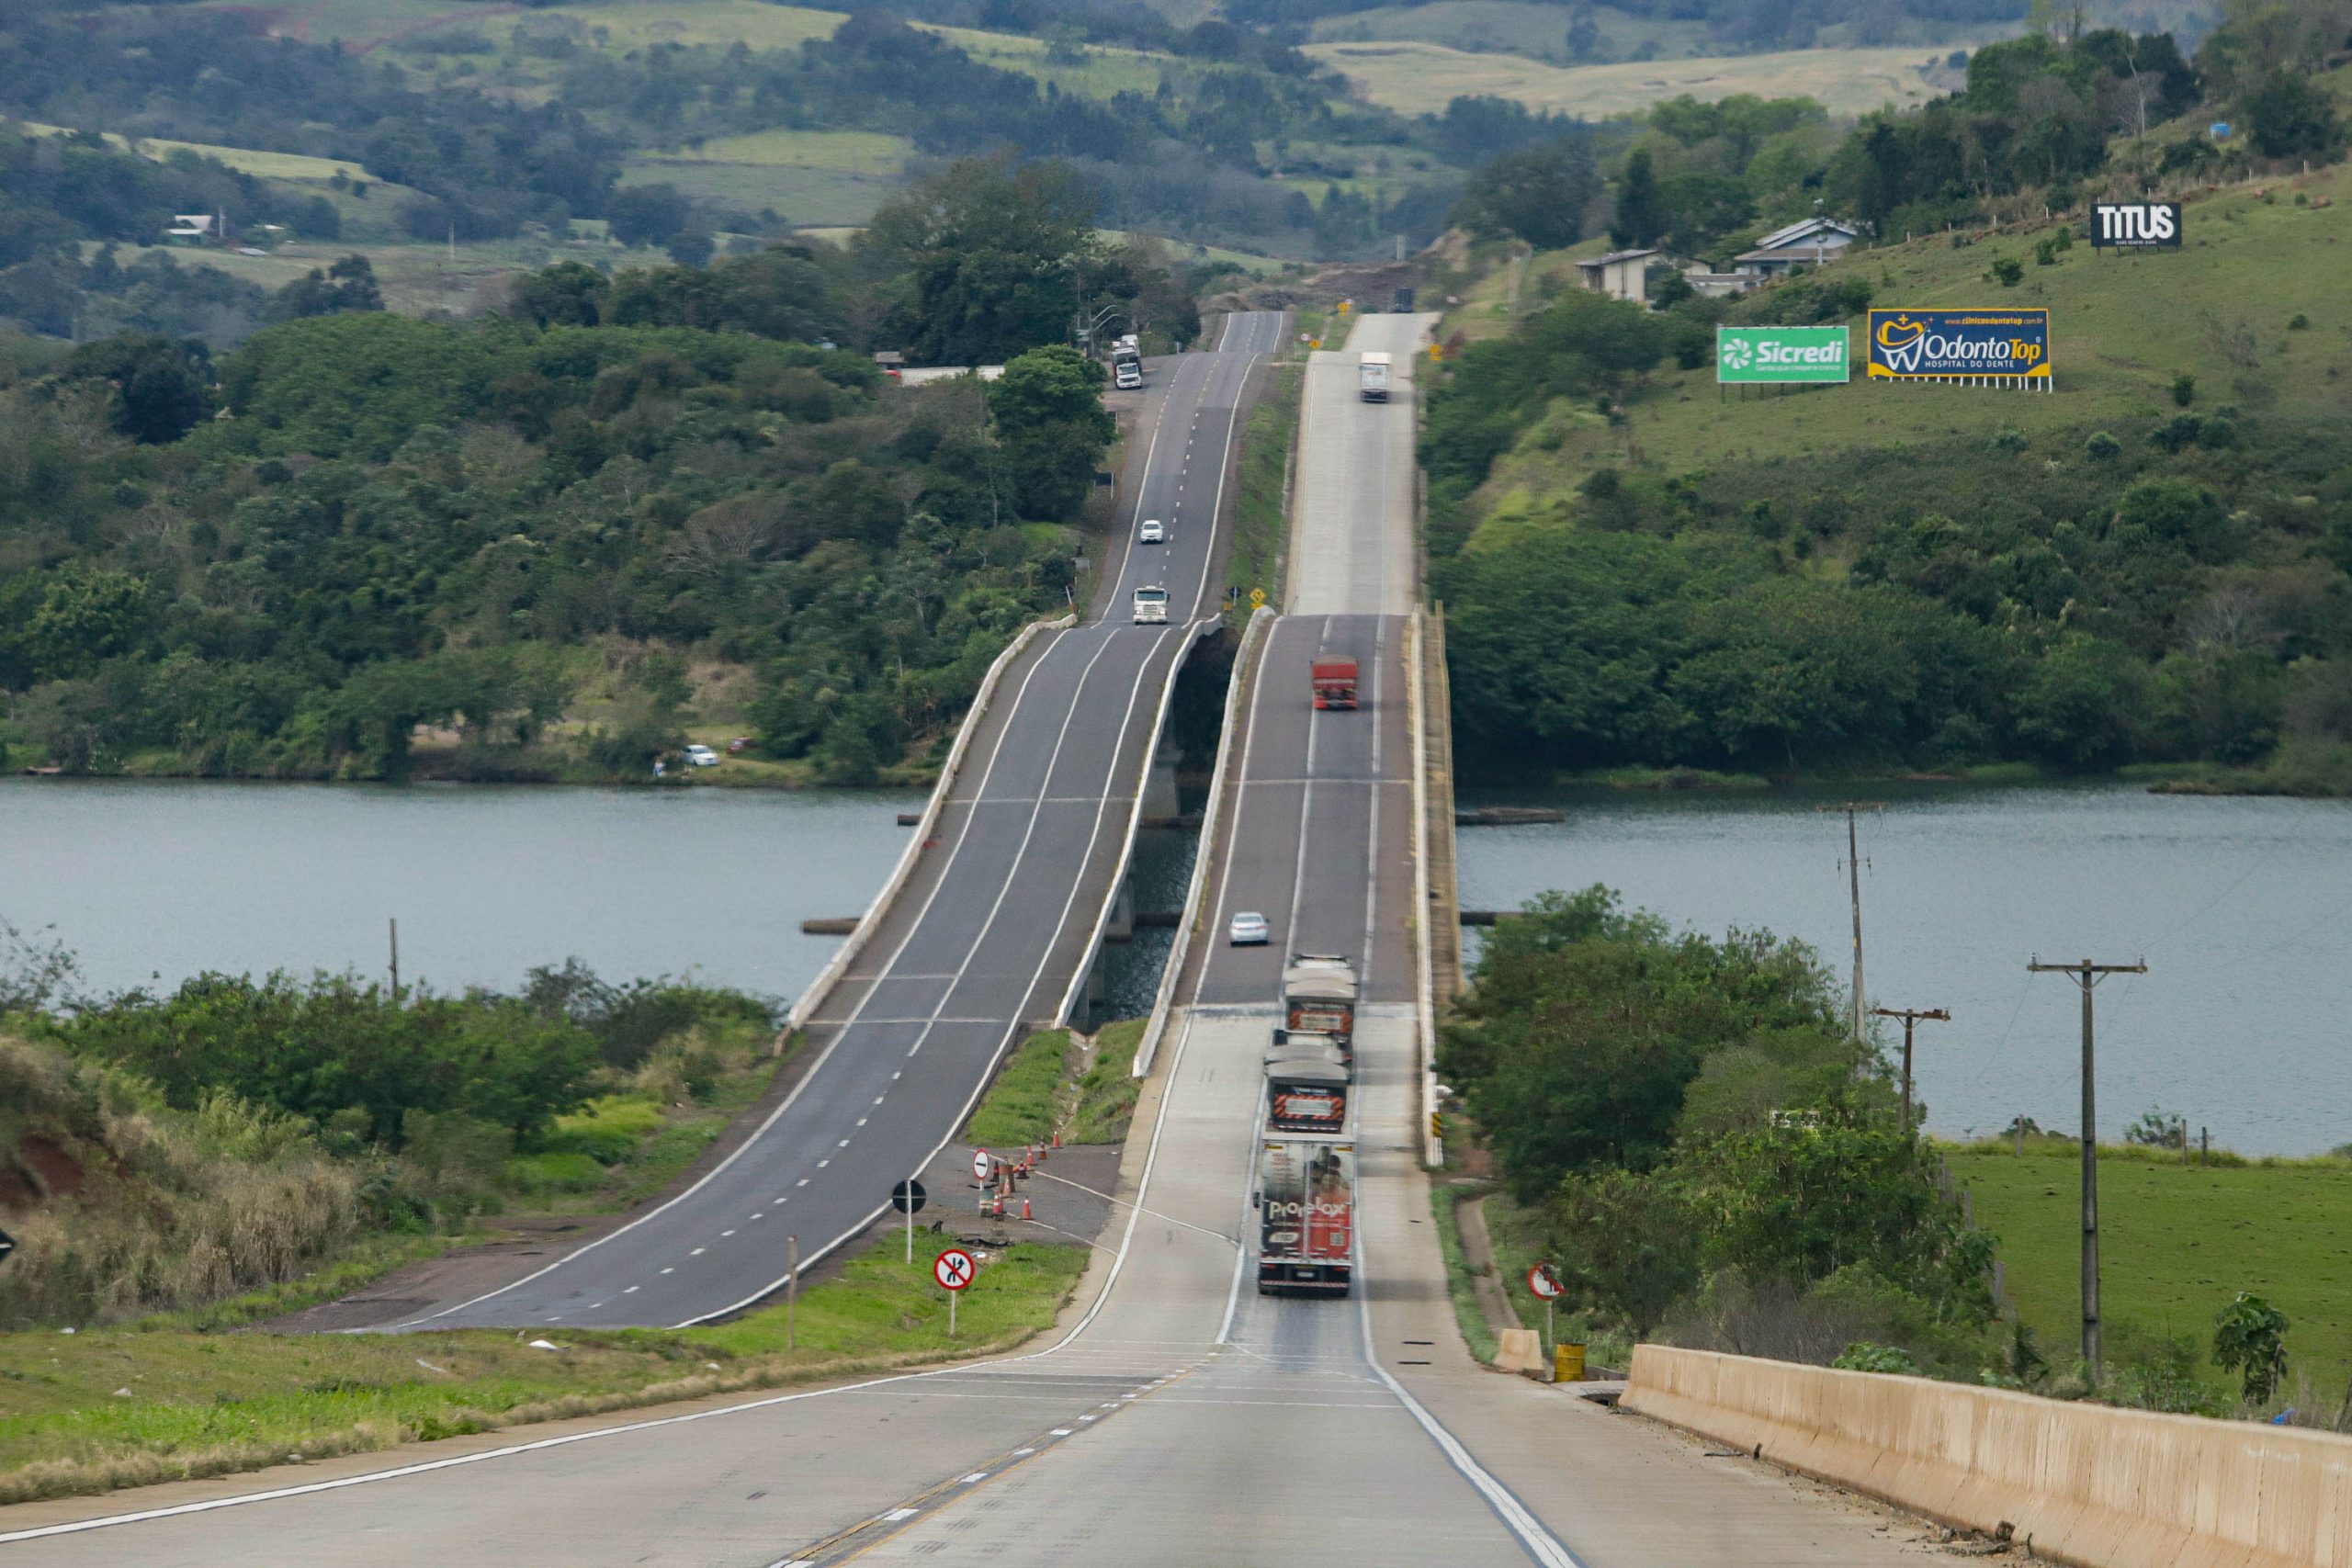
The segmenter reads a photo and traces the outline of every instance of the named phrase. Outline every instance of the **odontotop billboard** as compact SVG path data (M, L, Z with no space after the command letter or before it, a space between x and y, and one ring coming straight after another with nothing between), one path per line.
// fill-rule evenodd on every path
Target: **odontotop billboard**
M1720 384L1847 382L1849 378L1849 328L1838 326L1806 326L1718 327L1716 362Z
M2051 376L2048 310L2040 309L1966 310L1872 310L1868 313L1867 378L1909 379L1993 378L2047 381Z

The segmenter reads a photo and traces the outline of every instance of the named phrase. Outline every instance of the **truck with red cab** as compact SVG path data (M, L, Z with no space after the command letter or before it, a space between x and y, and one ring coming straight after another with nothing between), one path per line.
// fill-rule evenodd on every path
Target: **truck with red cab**
M1329 657L1313 660L1311 667L1314 708L1354 710L1358 707L1359 664L1355 658Z

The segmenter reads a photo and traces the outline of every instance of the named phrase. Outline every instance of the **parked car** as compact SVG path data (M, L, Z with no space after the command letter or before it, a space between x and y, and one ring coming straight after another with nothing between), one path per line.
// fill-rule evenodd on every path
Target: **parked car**
M695 743L684 747L685 758L689 764L695 767L713 767L718 765L722 759L715 750L707 745Z
M1264 914L1254 911L1238 911L1232 916L1229 925L1229 942L1231 945L1266 945L1270 939L1270 928Z
M1138 531L1138 542L1144 544L1165 544L1166 533L1163 523L1157 519L1147 519L1140 524Z

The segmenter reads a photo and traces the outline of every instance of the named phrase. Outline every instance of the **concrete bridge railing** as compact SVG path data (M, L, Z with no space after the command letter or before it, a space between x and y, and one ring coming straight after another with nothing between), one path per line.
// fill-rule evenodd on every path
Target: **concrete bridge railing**
M2352 1438L2312 1430L2055 1401L2018 1392L1645 1345L1636 1348L1623 1405L1822 1480L1849 1487L1950 1525L1997 1535L2003 1526L2037 1558L2098 1568L2352 1568Z

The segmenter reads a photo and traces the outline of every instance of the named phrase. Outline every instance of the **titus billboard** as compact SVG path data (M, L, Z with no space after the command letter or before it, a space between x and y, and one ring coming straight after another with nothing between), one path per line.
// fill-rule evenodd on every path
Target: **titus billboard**
M2095 206L2090 238L2094 247L2149 248L2154 247L2177 248L2183 244L2182 208L2179 203L2141 202L2137 203L2099 203Z
M1867 378L1904 380L1996 379L2018 383L2047 383L2051 377L2048 310L2040 309L1936 310L1871 310L1868 316Z
M1842 326L1718 327L1716 360L1719 384L1847 382L1849 378L1849 328Z

